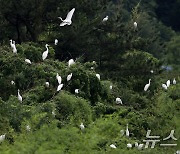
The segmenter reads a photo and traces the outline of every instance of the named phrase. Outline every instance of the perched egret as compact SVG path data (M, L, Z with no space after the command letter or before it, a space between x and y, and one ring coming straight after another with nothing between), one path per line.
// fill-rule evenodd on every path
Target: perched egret
M63 84L59 84L61 85L58 85L57 90L58 93L63 87Z
M67 81L70 81L72 77L72 73L70 73L67 77Z
M170 80L166 80L168 81L166 82L167 88L170 86Z
M145 91L147 91L150 86L151 79L149 79L149 83L145 85L144 90Z
M60 24L60 26L71 25L72 21L73 20L71 20L75 10L75 8L73 8L67 15L65 20L64 21L61 17L57 17L63 22Z
M46 47L46 51L44 51L42 55L42 59L45 60L47 58L49 50L48 47L50 45L46 44L45 47Z
M129 134L128 123L126 126L126 136L129 137L129 136L130 132Z
M143 148L144 144L139 144L137 148L139 150L141 150Z
M45 82L45 86L48 88L50 84L48 83L50 82Z
M174 77L173 82L174 86L176 83L176 79Z
M127 148L132 148L132 144L130 143L128 143L127 146Z
M113 86L111 84L109 88L111 89L109 90L112 90Z
M62 81L62 80L61 76L57 73L56 78L59 84L60 85Z
M120 132L122 136L124 135L125 131L123 130L120 131Z
M55 40L54 44L57 45L58 43L58 39L55 39Z
M91 62L94 64L96 64L96 61Z
M20 90L18 88L18 99L21 103L22 101L22 96L20 94Z
M116 104L121 104L122 105L123 104L121 98L117 97L116 100Z
M70 67L71 65L75 64L75 61L72 59L71 58L68 62L68 66Z
M166 84L162 84L162 88L166 90L168 89L166 88L168 88Z
M114 149L118 148L113 144L111 144L110 147Z
M17 49L16 48L15 41L13 41L13 53L17 54Z
M55 110L52 111L52 112L53 117L54 116L56 115Z
M31 61L29 59L25 59L25 61L27 64L31 64Z
M28 124L26 127L27 132L28 131L32 130L31 129L31 128Z
M10 43L10 45L13 50L14 47L13 40L11 38Z
M94 70L94 67L91 67L91 70Z
M104 22L108 21L108 18L110 17L106 16L105 19L104 17L102 21Z
M11 85L15 85L15 83L12 79L11 84Z
M137 26L137 22L134 22L134 27L136 30Z
M0 137L0 142L3 142L5 139L6 134L2 135Z
M100 81L100 74L96 74L96 76Z
M150 71L153 75L154 71L153 70Z
M78 94L79 93L79 89L75 89L75 93Z
M79 127L80 127L81 130L84 130L85 127L83 123L81 123Z

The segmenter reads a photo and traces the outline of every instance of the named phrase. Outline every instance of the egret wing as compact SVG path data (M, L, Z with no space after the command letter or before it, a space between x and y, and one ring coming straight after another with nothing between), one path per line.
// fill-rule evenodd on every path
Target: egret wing
M73 8L67 15L66 20L71 20L72 17L75 10L75 8Z

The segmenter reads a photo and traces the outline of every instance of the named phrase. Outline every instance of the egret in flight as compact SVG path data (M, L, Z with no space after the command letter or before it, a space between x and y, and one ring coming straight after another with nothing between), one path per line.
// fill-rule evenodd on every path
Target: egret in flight
M144 90L145 91L147 91L150 86L151 79L149 79L149 83L145 85Z
M70 25L72 24L72 20L71 20L75 10L75 8L73 8L67 15L65 20L64 21L61 17L57 17L63 22L59 25L61 26Z
M47 58L49 50L48 47L50 45L46 44L45 47L46 47L46 51L44 51L42 55L42 59L45 60Z

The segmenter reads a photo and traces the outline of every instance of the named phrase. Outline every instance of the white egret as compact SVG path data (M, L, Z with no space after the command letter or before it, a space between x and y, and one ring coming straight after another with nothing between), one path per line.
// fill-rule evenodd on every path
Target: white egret
M28 64L32 64L30 60L29 59L25 59L25 62Z
M94 70L94 67L91 67L91 70Z
M18 88L18 99L21 103L22 101L22 96L20 94L20 90Z
M75 89L75 93L78 94L79 93L79 89Z
M144 90L145 91L147 91L150 86L151 79L149 79L149 83L145 85Z
M134 24L134 27L136 30L137 26L137 22L132 23Z
M13 50L14 47L13 40L11 38L10 43L10 45Z
M153 70L150 71L153 75L154 71Z
M55 40L54 44L57 45L58 43L58 39L55 39Z
M176 79L174 77L173 82L174 86L176 83Z
M127 146L127 148L132 148L132 144L130 143L128 143Z
M84 130L85 127L83 123L81 123L79 127L80 127L81 130Z
M68 62L68 66L70 67L71 65L75 64L75 61L72 59L71 58Z
M31 129L31 128L28 124L26 127L27 132L28 131L32 130Z
M55 116L56 115L55 110L55 109L52 111L52 115Z
M123 130L120 131L120 132L122 136L124 135L125 131Z
M42 55L42 59L45 60L47 58L49 50L48 47L50 45L46 44L45 47L46 47L46 51L44 51Z
M58 93L63 87L63 84L59 84L61 85L58 85L57 90Z
M108 21L108 18L110 17L106 16L105 19L104 17L102 21L104 22Z
M170 80L166 80L168 81L166 82L167 88L170 86Z
M111 84L109 88L111 89L109 90L112 90L113 86Z
M64 21L61 17L57 17L63 22L59 25L61 26L70 25L72 24L72 20L71 20L75 10L75 8L73 8L67 15L65 20Z
M11 85L15 85L15 83L12 79L11 84Z
M67 77L67 81L70 81L72 77L72 73L70 73Z
M144 144L139 144L137 148L139 150L141 150L143 148Z
M59 84L60 85L62 81L62 80L61 76L57 73L56 78Z
M45 82L45 86L48 88L50 84L48 83L50 82Z
M111 144L110 147L114 149L118 148L113 144Z
M129 134L128 123L126 126L126 136L129 137L129 136L130 132Z
M94 64L96 64L96 61L91 62Z
M2 135L0 137L0 142L3 142L5 139L6 134Z
M168 89L166 88L168 88L166 84L162 84L162 88L166 90Z
M13 53L17 54L17 49L16 48L15 41L13 41Z
M117 97L116 100L116 104L121 104L122 105L123 104L121 98Z
M96 74L96 76L100 81L100 74Z

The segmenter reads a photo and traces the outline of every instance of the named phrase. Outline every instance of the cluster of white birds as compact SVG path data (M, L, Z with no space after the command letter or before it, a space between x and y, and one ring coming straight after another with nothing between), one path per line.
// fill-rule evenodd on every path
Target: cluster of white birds
M170 87L171 81L169 80L168 79L165 85L163 82L162 87L162 88L166 90ZM148 85L147 83L144 87L144 91L147 91L149 88L151 83L151 79L149 79ZM174 78L172 82L175 86L176 83L176 79Z
M130 135L130 133L128 127L128 123L126 126L126 130L124 130L126 131L122 130L120 132L122 136L125 135L127 137L131 136ZM134 148L135 147L139 150L141 150L143 148L144 144L140 144L137 142L135 142L134 144ZM129 143L127 143L127 148L132 148L133 146L133 144ZM115 146L117 145L112 144L109 146L114 149L118 148Z

